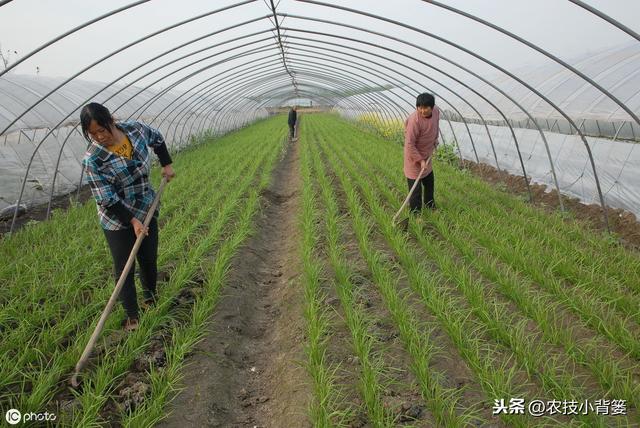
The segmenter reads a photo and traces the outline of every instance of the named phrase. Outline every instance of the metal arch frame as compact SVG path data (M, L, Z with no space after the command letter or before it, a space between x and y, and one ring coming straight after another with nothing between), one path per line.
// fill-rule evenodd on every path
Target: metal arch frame
M245 97L246 98L232 98L222 104L221 104L223 108L217 111L216 115L212 118L213 121L217 120L222 124L226 120L225 115L229 114L230 111L236 111L232 109L237 105L250 103L257 104L260 109L268 100L259 104L253 100ZM302 90L302 92L307 93L317 98L325 98L324 96L320 96L315 93ZM213 107L207 107L211 110L202 121L204 123L213 112ZM249 91L248 95L251 95L260 89L255 87ZM281 81L284 78L286 73L279 72ZM248 82L250 83L243 82L246 87L254 82ZM289 87L285 84L279 87ZM270 81L273 87L273 78ZM219 118L215 116L221 115Z
M301 94L309 96L312 99L322 99L326 97L320 96L316 93L299 88L297 95L290 91L284 91L281 93L287 94L291 94L295 96L299 96ZM231 108L244 102L246 103L246 100L233 99L227 103ZM258 106L263 106L268 103L272 101L273 98L267 98ZM278 87L272 88L271 92L280 88L287 88L289 85L281 85ZM359 103L352 100L349 102L353 103L356 108L363 108L365 107L360 107ZM331 101L330 97L325 99Z
M180 78L156 94L149 100L141 105L128 116L128 118L135 116L140 117L145 111L165 94L177 86L194 76L198 75L204 71L209 70L219 65L241 58L259 53L268 52L272 51L274 47L266 45L267 46L261 46L256 49L248 49L223 58L211 64L208 64ZM216 56L218 54L214 54L188 64L169 73L156 80L138 91L139 92L122 103L113 111L116 111L125 105L139 94L143 92L165 79L186 68ZM251 46L265 39L228 49L227 51L232 51L240 47Z
M413 81L417 86L423 86L423 85L409 77L398 71L393 70L385 66L374 61L363 59L368 62L372 62L384 68L394 72L404 77L409 80ZM381 74L386 77L381 77L379 75L375 76L379 78L390 84L395 85L395 83L390 80L392 77L383 72L377 69L376 72ZM460 149L458 143L457 138L455 138L455 132L448 118L444 117L450 125L453 134L455 139L455 143L458 149L459 154L461 155ZM405 89L402 85L397 85L397 88L405 92L410 97L415 96L415 93L411 93ZM398 117L401 121L406 115L406 113L401 113ZM414 105L405 100L406 103L410 105L410 109L414 109ZM445 99L443 98L444 101L453 108L455 109L455 107ZM475 149L473 138L469 132L471 142ZM295 38L297 37L287 36L290 37ZM398 78L393 77L394 80ZM405 98L399 97L401 99ZM469 131L468 126L467 129Z
M388 70L400 75L406 79L410 80L418 86L423 86L422 84L409 77L402 73L396 70L394 70L384 65L372 60L364 58L354 55L340 51L310 45L293 43L295 45L299 45L303 46L310 47L332 51L344 55L350 56L361 59L366 62L373 63ZM333 43L315 39L311 39L294 36L289 35L286 37L294 39L306 40L323 43L342 47L342 46ZM396 85L397 88L403 91L410 97L415 96L415 93L411 93L404 88L403 85ZM380 58L387 59L379 55L375 54L352 47L349 47L350 49L366 53ZM448 121L454 135L455 137L455 132L448 118L446 117L444 118ZM415 69L409 68L413 71L425 77L427 77ZM385 73L378 70L376 72L380 73L389 78L392 78ZM473 141L473 137L470 135L471 142L475 153L475 147ZM455 142L459 152L461 154L457 139L456 137ZM452 106L455 110L455 106L452 105L443 98L443 99L447 104ZM398 116L401 120L407 114ZM411 108L415 107L407 101ZM389 80L385 79L386 82L393 83ZM440 85L447 89L449 89L444 85ZM339 58L343 60L345 58ZM393 79L397 79L395 76ZM357 63L361 66L362 64ZM462 157L460 155L461 159L462 161ZM298 31L297 28L295 31ZM300 31L304 30L299 30Z
M360 93L359 96L364 96L370 98L373 96L367 93ZM317 71L318 70L312 70L317 74L309 73L305 74L312 77L315 76L313 75L318 76ZM358 90L362 89L362 87L356 86L351 86L350 89ZM340 81L345 81L345 77L339 74L337 75ZM389 100L392 104L397 106L399 109L399 106L395 103L393 101ZM356 79L357 80L353 80L359 84L361 84L361 81ZM387 103L383 103L383 105L392 105L388 103ZM326 80L326 76L320 75L322 77ZM327 88L323 88L321 89L327 90ZM390 111L385 109L386 112Z
M328 83L338 82L348 89L360 89L361 87L355 85L361 83L354 79L350 81L340 75L336 77L328 77L317 73L306 73L306 69L304 73L300 73L300 76L315 76L319 79L325 79ZM366 95L359 95L358 97L364 98L363 104L370 101ZM317 84L305 82L305 86L313 88L317 86ZM269 90L274 90L287 87L285 86L278 86L274 88L269 88ZM330 88L322 87L323 91L331 93L332 92ZM336 92L336 99L340 99L343 94L339 92ZM305 91L305 94L310 94L313 92ZM316 96L322 96L317 93L312 93ZM254 87L253 92L254 93L258 90ZM225 114L222 110L219 114L223 115ZM263 91L260 95L261 97L264 93L264 88ZM291 94L295 96L295 92ZM270 79L273 83L273 78ZM359 99L357 102L359 105ZM350 82L354 81L354 83Z
M135 70L148 64L157 59L185 46L228 30L238 28L249 23L253 23L266 18L267 16L260 17L227 27L199 37L172 48L133 68L123 75L114 80L100 91L94 94L89 100L128 75ZM234 38L191 52L164 64L164 65L157 67L134 80L110 96L107 101L114 97L140 80L161 69L176 62L198 53L223 45L230 42L239 40L272 31L270 28L262 31L251 33L247 35Z
M423 87L423 85L411 78L395 70L393 70L386 66L371 60L364 60L366 61L374 63L384 68L392 71L400 75L413 82L417 85ZM449 101L444 97L438 94L437 95L448 105L459 113L456 107ZM477 153L475 150L475 146L472 135L469 130L468 125L466 128L470 138L472 146L476 155L477 160ZM410 93L400 85L400 89L404 91L411 97L415 97L415 93ZM461 97L457 94L455 92L451 91L455 95L460 97L463 101L467 101ZM389 76L382 72L377 70L378 73L381 73L387 76ZM442 86L447 89L447 87L438 82ZM414 106L407 102L413 109ZM464 118L463 121L466 126L466 121ZM447 117L444 118L448 121L450 120ZM422 74L420 72L416 71L418 74ZM391 81L387 80L387 82L392 83ZM458 149L460 153L460 151L458 145Z
M475 108L468 100L452 89L438 80L428 76L413 68L388 58L385 58L379 55L361 50L350 46L349 49L367 53L374 56L382 58L399 65L403 66L427 79L432 81L450 92L472 108L479 116L484 123L484 119ZM361 59L364 61L372 63L398 74L406 79L410 80L418 86L424 86L424 85L404 74L396 70L394 70L378 62L355 55L346 53L344 52L326 48L319 48L326 50L331 51ZM454 105L444 97L432 90L432 92L442 99L446 103L457 112L460 113ZM499 168L491 136L488 129L485 124L485 128L488 134L496 160L496 164ZM473 139L467 127L476 158L477 161L478 158ZM287 37L298 39L311 40L324 43L322 40L300 38L293 36L289 36ZM405 93L411 97L415 96L415 93L410 93L400 85L399 88L405 91ZM292 45L299 45L317 48L319 47L304 44L292 43ZM302 51L308 51L304 49L299 49ZM465 119L462 121L466 123ZM414 59L408 56L406 56L409 58ZM382 73L387 76L386 73ZM328 55L330 57L334 57L329 55Z
M328 79L327 77L319 75L321 76L319 77L323 77L327 82L332 83L337 81L348 87L356 89L361 89L361 87L355 86L348 84L344 83L345 82L345 78L343 76L339 76L339 78ZM331 92L331 89L325 87L321 87L324 91ZM216 114L223 114L225 113L224 109L222 109ZM203 122L207 120L207 117L212 113L209 113L203 120ZM359 96L363 97L367 100L366 95L360 94ZM337 98L340 99L341 93L337 93ZM318 75L316 70L313 71L317 73L314 75ZM355 83L360 83L360 82L356 80ZM318 93L314 95L318 96ZM312 83L310 86L313 87ZM211 120L215 120L215 118ZM212 126L211 124L210 127Z
M367 72L372 76L380 79L393 87L388 90L393 91L397 89L407 91L399 85L391 80L390 79L391 77L384 73L378 70L374 73L369 70L364 69L362 65L354 61L333 56L328 54L324 57L294 53L289 56L292 57L296 57L296 56L321 60L325 60L327 58L332 58L336 60L331 62L347 66L360 71ZM379 102L379 98L384 98L398 108L397 112L396 119L403 117L405 111L398 104L390 99L385 93L374 91L369 93L373 99L374 96ZM379 85L379 83L364 77L354 72L337 67L333 67L333 70L339 70L347 74L351 73L359 78L367 80L375 85ZM315 66L322 66L329 67L325 64L311 61L296 60L305 65L309 64ZM300 51L314 53L318 52L300 49ZM394 93L398 98L403 99L403 98ZM407 104L412 105L408 101L404 100Z
M366 61L379 65L379 66L392 71L400 75L413 82L419 86L423 86L423 85L411 78L397 71L391 69L375 61L367 60ZM380 78L386 82L395 85L395 82L390 81L391 77L385 73L380 71L381 70L376 70L376 73L379 73L387 77L381 77L377 74L376 77ZM442 100L452 108L457 111L456 107L450 102L445 98L439 95L442 99ZM411 97L415 97L415 93L410 93L400 85L397 87ZM467 126L467 130L471 141L475 153L475 147L472 136L468 127ZM411 108L415 108L412 104L405 100L410 106ZM407 114L400 114L399 118L403 118ZM445 117L446 120L449 121L449 119ZM318 64L317 62L313 64ZM442 86L446 88L443 84ZM463 122L467 122L463 120ZM315 57L313 58L319 58ZM456 143L457 146L457 140ZM459 145L458 149L459 151ZM351 60L346 60L349 61ZM360 65L362 64L357 64ZM383 95L385 94L380 94ZM401 98L403 97L398 97Z
M307 91L299 87L297 93L293 96L298 96L302 95L307 96L311 99L316 99L314 100L322 99L326 99L328 102L333 100L324 96L320 96L312 91ZM227 110L231 110L235 105L240 105L247 102L246 100L241 100L235 99L228 102L227 104L230 108ZM272 101L274 98L267 98L257 105L261 108L266 104ZM281 88L286 88L288 85L281 85L278 87L272 88L275 90ZM293 94L291 91L284 91L280 93ZM354 107L359 107L358 103L354 103Z
M166 63L161 66L157 67L137 78L109 97L107 101L114 97L140 80L150 75L155 72L165 68L167 66L201 52L235 41L272 31L269 28L261 31L256 32L243 36L236 37L217 44L211 45L206 48L201 49L191 52ZM109 86L113 85L119 80L125 77L134 70L150 63L151 62L176 50L200 40L228 30L238 28L243 25L256 22L267 17L266 15L258 18L247 21L204 35L175 47L174 47L134 68L130 71L110 83ZM94 96L102 92L102 90L95 94ZM152 85L148 85L147 89Z
M270 79L272 80L283 76L283 72L273 73L273 70L265 71L263 70L258 73L261 78L252 80L248 83L254 85L259 84L265 80ZM223 89L229 94L225 94L221 97L225 99L235 95L236 93L230 92L236 87ZM247 88L248 84L245 83L247 79L243 78L241 82L237 82L235 86L243 85L241 89ZM301 80L297 86L308 86L312 88L314 87L314 83L310 83L305 80L303 85ZM328 82L335 83L337 82L346 86L343 80L341 83L337 80L330 81L327 79ZM322 87L323 90L327 92L331 92L330 87ZM210 114L209 112L202 120L201 123L205 122ZM216 129L215 122L210 125L210 128ZM224 108L220 108L220 114L224 114L225 112ZM340 93L336 93L336 98L339 98ZM220 104L220 100L217 104L224 106L225 104ZM299 74L302 76L308 76L305 74ZM184 126L186 126L186 121Z
M45 95L37 102L29 107L19 115L0 132L0 135L4 134L13 124L42 101L72 80L90 69L115 55L124 51L144 41L173 29L200 19L250 3L257 0L244 0L237 3L202 14L196 16L179 22L148 34L100 58L84 68L64 81Z
M19 59L2 71L0 71L0 77L7 73L14 68L29 58L60 40L94 23L113 15L150 1L151 0L140 0L107 13L86 22L56 37L43 45L42 45ZM13 0L3 0L0 4L1 7Z
M560 203L561 210L564 210L564 206L561 196L554 165L546 138L543 131L531 115L522 105L501 89L481 76L465 67L437 53L397 38L363 28L347 24L336 23L320 19L293 15L288 15L297 19L305 19L347 27L394 40L435 56L467 72L490 86L511 101L529 117L536 128L544 143L551 169L552 174ZM314 31L298 29L287 27L287 30L312 34L316 34L343 40L348 40L393 52L400 55L413 59L429 67L434 68L428 64L395 50L383 46L379 46L369 42L357 39ZM510 129L516 146L521 165L524 172L524 164L516 137L512 127L507 119L506 121L507 125ZM466 126L468 133L470 133L466 120L460 112L456 111ZM530 195L530 199L532 199L529 184L527 179L527 185ZM476 160L479 161L476 152ZM322 41L324 44L329 42ZM459 82L465 86L465 83ZM526 180L526 173L524 173L525 178ZM482 121L486 126L486 122Z
M557 111L576 129L582 140L587 151L593 172L602 209L605 226L608 232L611 232L608 219L608 215L595 165L590 147L584 134L578 128L574 121L565 112L546 96L521 79L502 67L474 52L462 46L447 39L403 23L380 16L336 5L324 3L314 0L295 0L300 2L316 4L317 5L343 10L393 24L433 38L456 48L476 58L502 72L518 82L547 102L553 108Z
M228 57L224 57L218 61L191 72L185 76L172 83L168 86L154 95L148 102L141 105L128 116L131 117L135 115L139 117L156 101L162 98L162 96L183 82L187 79L199 74L216 66L247 56L257 53L273 51L273 46L260 46L258 50L250 49L245 50ZM128 103L131 99L170 76L191 66L219 55L219 52L207 57L197 60L179 68L157 79L140 90L133 96L122 103L114 110L117 110ZM270 39L266 38L230 48L223 52L227 53L241 47L251 46L255 44Z
M485 122L484 118L474 106L466 99L443 83L416 70L407 66L411 70L419 74L425 78L436 83L450 92L459 98L472 109L476 112L482 121ZM381 64L375 61L365 59L355 55L351 55L353 56L375 64L388 70L393 71L408 79L412 80L416 84L424 87L444 101L454 109L458 111L452 102L448 100L440 94L439 94L434 90L424 85L421 85L413 79L412 79L407 76ZM491 145L498 170L500 170L492 138L488 128L485 123L485 128ZM478 160L477 153L472 139L472 145L475 153ZM396 61L389 59L387 60L398 63ZM410 94L410 96L415 96L415 92L414 94ZM305 51L304 49L300 49L301 51ZM409 93L405 89L405 92Z
M242 74L243 78L248 79L261 76L265 70L272 71L279 70L280 66L276 65L281 61L278 59L273 59L260 63L253 63L253 67L264 67L262 71L243 74L252 67L248 62L238 68L225 71L201 81L190 88L186 93L188 93L204 83L211 82L195 92L175 106L172 111L165 115L161 122L162 123L170 117L173 112L183 104L188 103L176 116L188 109L196 109L195 105L197 105L197 109L201 109L206 111L206 107L201 107L206 104L214 108L220 105L214 105L214 101L211 97L211 91L224 90L234 84L238 76L226 75L233 72ZM208 117L199 110L198 115L202 117L200 120L201 125ZM177 100L176 98L168 107ZM194 97L198 97L193 100L189 100ZM214 89L210 88L214 85Z
M601 202L603 206L603 209L605 217L605 223L606 221L606 207L604 206L604 202L602 196L597 176L595 169L595 165L593 163L593 159L591 155L591 152L587 143L579 128L577 128L577 130L586 146L589 153L590 161L591 159L592 166L594 169L594 174L596 181L598 185L598 190L601 198ZM448 7L449 6L444 6L436 3L435 5L447 8L447 9L456 11L471 19L479 20L477 19L479 18L473 17L473 15L465 14L464 13ZM636 120L640 125L640 123L635 116L634 116L624 107L627 105L621 105L619 104L623 109L632 115ZM583 7L584 7L582 2L575 1L573 0L568 0L570 1ZM597 15L611 23L612 22L607 19L606 19L601 15L607 16L603 14L597 13L596 12ZM12 0L4 0L0 5L1 6L5 5L7 3ZM535 47L535 45L531 46L530 44L529 46L535 49L540 51L540 48ZM497 28L493 28L499 31L503 32L505 31L501 29ZM321 4L320 2L307 1L312 3ZM627 27L622 28L620 25L616 25L617 27L623 29ZM480 20L480 22L485 23L485 25L491 25ZM27 58L22 58L21 61L25 60ZM517 37L517 36L512 35L512 37L518 38ZM638 38L636 33L634 37ZM602 93L609 94L606 91ZM616 99L612 98L613 100L617 102ZM592 84L596 82L594 82L588 82ZM572 121L569 121L572 125L576 125L570 122ZM594 86L598 87L596 83ZM275 13L275 7L274 9L274 15ZM524 43L527 41L521 41ZM59 153L62 153L62 149L61 147L61 152ZM489 138L491 138L490 135L489 133ZM285 63L285 68L286 66L286 61ZM486 126L486 121L485 123L485 128ZM306 0L302 0L300 1L304 1ZM236 6L232 6L230 7L234 7ZM592 12L594 11L589 10ZM248 3L250 2L245 2ZM273 1L272 4L273 6ZM431 2L434 3L436 2ZM494 27L493 25L492 28ZM608 223L607 226L608 228Z
M61 147L56 164L56 167L53 178L46 218L48 218L50 214L51 202L53 196L55 183L57 174L57 170L60 160L62 151L72 132L78 128L76 124L73 129L64 141ZM168 65L175 63L173 62L169 62L162 66L156 68L150 72L139 77L108 97L106 101L108 101L133 85L138 81L156 71L162 69ZM234 38L219 44L211 46L207 48L197 50L178 59L179 60L223 44L238 40L244 38L253 36L260 33L264 33L271 30L265 30L261 32L254 33L238 38ZM80 107L77 107L68 114L54 127L41 140L34 150L34 153L38 151L40 147L52 132L75 112ZM137 92L114 110L111 112L113 113L134 98L138 96L151 86L158 82L155 82L151 85L149 85L142 90ZM104 87L90 98L84 102L88 102L92 98L114 84L118 80L119 80L123 77L121 77ZM248 22L254 22L260 19L264 19L264 17L258 19L249 21L242 23L243 26ZM219 54L221 52L218 53L200 60L201 61L208 59ZM30 161L25 176L27 177L31 165ZM255 43L268 40L268 38L252 42ZM202 39L200 37L187 43L187 44L192 43L196 40ZM125 74L128 74L138 68L134 68ZM172 51L170 50L162 54L162 56ZM233 27L228 27L224 30L231 28L236 28L235 26ZM200 61L197 61L188 65L189 66ZM22 191L19 200L21 202L22 195ZM181 71L183 69L179 69L173 72ZM144 64L146 64L152 61L151 59ZM83 170L81 173L81 180L83 175ZM236 47L228 50L236 49ZM25 183L23 180L23 188ZM158 58L157 56L153 60ZM207 37L211 35L210 33ZM218 33L219 31L214 32Z
M192 106L197 103L202 102L208 104L213 104L213 100L208 98L208 92L205 92L212 86L220 84L223 85L227 83L231 79L228 76L220 77L230 70L225 71L201 81L190 88L166 106L156 117L153 121L160 117L163 112L168 109L181 98L187 95L197 87L215 78L221 78L221 80L216 80L205 85L196 92L191 93L188 97L178 103L166 114L162 118L158 125L159 128L176 110L186 103L186 107L174 115L177 116L176 117L188 108L193 108ZM278 67L279 59L273 59L262 63L261 65L270 67ZM244 65L238 69L232 70L236 72L245 72ZM254 73L248 76L253 77ZM192 100L195 96L196 98Z
M579 0L567 0L571 2L606 21L612 25L618 28L637 40L640 41L640 35L618 21L605 14L599 10Z
M359 93L357 95L367 96L373 101L380 102L387 101L386 105L390 106L389 110L383 111L387 117L383 121L389 122L393 117L397 118L402 117L402 113L403 111L398 103L394 101L384 93L376 91L369 92ZM328 75L332 75L343 76L342 74L336 73L332 73L336 70L344 72L344 76L349 76L349 77L353 76L357 77L356 81L360 82L369 83L373 85L379 85L379 83L357 73L337 67L333 67ZM294 61L299 62L303 65L309 65L326 68L328 65L311 61L302 61L296 60ZM359 67L354 66L355 62L350 63L341 63L347 66L362 71L366 71ZM295 56L293 55L308 57L316 59L325 59L321 57L309 55L291 54L290 57ZM385 83L392 83L389 80L375 74L371 73L372 76L382 79ZM351 89L355 91L362 90L362 88L354 87L349 89ZM392 114L394 109L396 114ZM295 60L289 59L292 62ZM391 108L392 106L396 108Z
M279 58L256 64L244 63L237 68L226 70L216 75L199 82L190 88L187 93L199 86L214 79L220 79L207 84L197 92L190 95L186 99L181 101L162 119L162 123L170 117L173 112L183 104L187 103L180 112L176 113L176 117L189 109L199 116L201 116L200 125L207 119L207 115L202 112L207 110L201 106L208 103L212 108L220 106L214 105L210 95L211 92L217 90L223 90L231 85L235 84L234 80L238 80L239 76L228 76L225 74L234 73L238 74L247 79L264 74L264 69L258 72L244 74L244 70L251 69L252 64L254 68L268 65L268 71L274 71L281 68L275 64L280 62ZM188 135L193 135L193 127L195 124L195 118L191 125ZM198 97L193 100L189 101L192 97ZM214 89L209 89L213 86L217 87ZM173 102L166 106L169 107ZM220 86L222 82L223 86Z
M537 45L499 26L474 15L444 4L434 0L421 0L424 2L439 7L477 22L501 33L533 49L569 70L603 93L622 108L640 126L640 118L624 103L609 91L577 69L568 63ZM311 1L309 0L296 0L299 1Z
M169 90L170 89L172 88L166 88L165 91ZM227 70L230 71L232 70ZM195 72L194 75L196 74ZM148 107L148 106L147 105L147 107Z
M170 107L174 103L184 96L185 96L195 88L205 82L221 76L213 76L203 81L202 81L193 86L171 102L167 105L163 111ZM219 74L222 75L235 71L239 71L236 69L227 69ZM261 63L260 65L271 63L272 64L280 60L272 60L265 63ZM164 116L163 123L171 114L171 112ZM189 95L189 98L198 95L197 93ZM211 86L219 82L215 81L207 86ZM201 99L203 96L201 93L200 95ZM185 101L181 101L180 104L181 104ZM175 106L174 108L173 112L175 110Z
M227 30L235 28L264 19L266 17L260 17L231 26L196 38L190 41L168 50L141 64L131 69L126 73L105 86L82 103L85 104L108 88L112 86L118 81L139 68L178 49L203 39ZM272 30L268 29L262 31L251 33L244 36L233 38L217 44L212 45L206 48L196 50L156 68L130 82L108 97L105 102L108 101L132 86L137 82L155 72L175 62L221 45L271 31ZM49 218L57 174L62 151L73 131L78 131L78 125L76 124L67 136L61 146L56 165L49 196L46 218ZM58 122L40 141L34 150L36 152L52 132L81 107L79 105ZM136 96L144 91L140 91L128 99L127 102ZM31 161L27 168L26 176L27 176L31 165ZM270 38L266 38L255 42L268 40ZM80 181L82 181L83 171L80 176ZM150 85L144 89L150 88Z
M330 83L337 81L348 87L357 88L359 87L355 86L349 86L345 83L346 79L341 76L341 79L335 79L331 80L327 79L326 81ZM322 89L327 92L331 92L330 88L323 87ZM241 82L245 87L254 83L252 80L248 85L243 82ZM338 100L342 94L338 92L339 93L336 93ZM221 109L218 114L224 114L224 109ZM207 119L208 115L203 120L204 121L208 120ZM309 84L308 86L313 87L313 84ZM209 126L215 128L215 126L211 125ZM228 98L229 94L224 97ZM214 118L211 120L215 120L215 116ZM252 91L255 92L255 89ZM234 95L235 94L230 94L230 95ZM212 123L215 124L215 121ZM357 80L355 81L359 83Z
M139 39L115 51L90 65L63 82L47 94L41 97L39 101L29 107L13 120L0 134L1 135L5 132L28 112L49 96L84 72L114 55L123 51L143 41L174 28L204 17L208 16L256 1L257 0L244 0L244 1L197 16L180 22L164 28ZM58 126L78 108L76 108L64 119L45 136L33 153L29 163L31 164L36 151L44 141L54 130ZM112 85L119 80L132 72L138 68L131 68L129 72L104 87L96 95ZM190 41L173 49L182 47L216 33L215 32ZM13 217L9 234L13 231L18 212L16 209ZM26 182L26 177L22 184L18 204L22 199ZM145 65L170 52L166 51L165 53L155 57L142 64ZM267 15L254 19L245 23L253 22L267 17ZM225 28L221 31L239 27L240 25ZM129 83L125 88L131 85Z
M387 78L380 77L380 74L375 76L382 79L386 82L392 84L396 84L390 80L387 80L392 77L383 72L376 70L376 72L383 75L387 77ZM415 83L420 86L424 86L414 80L405 75L397 71L395 72L406 78L413 81ZM415 96L415 94L409 92L401 86L398 86L399 89L404 91L411 97ZM449 105L454 109L456 109L454 105L445 98L441 97L445 103ZM392 70L387 67L374 61L368 61L378 65L384 68ZM410 105L411 108L415 108L412 104L405 100L406 103ZM471 135L470 136L473 145L473 139ZM318 57L312 56L314 58L323 59ZM318 65L320 63L312 63ZM399 117L403 117L402 113ZM302 56L307 56L306 54ZM357 63L355 64L362 65Z
M333 78L329 78L323 77L325 78L327 82L335 82L337 81L346 86L356 88L355 86L350 86L350 84L345 84L344 81L344 77L343 79L341 75L340 79ZM315 97L324 98L331 100L330 98L322 96L317 93L309 92L305 91L305 95L308 94ZM222 115L226 114L226 113L223 108L216 114L222 114ZM322 87L323 90L327 92L331 92L331 88ZM342 94L338 93L336 94L336 98L339 99ZM234 101L232 100L225 104L224 103L225 106L230 103ZM236 104L240 104L239 100ZM203 124L206 119L206 117L203 121ZM206 116L208 117L211 113L210 113ZM355 102L352 99L351 102ZM215 120L215 116L214 118L211 120ZM252 93L256 92L254 90ZM312 85L309 86L313 87ZM221 120L219 121L222 121L222 117Z
M348 88L359 89L361 88L357 86L353 86L349 83L344 83L344 79L341 75L339 78L325 76L316 72L318 71L313 69L314 73L306 73L301 75L308 76L314 75L319 77L319 79L324 79L330 83L337 82L344 85ZM305 91L305 95L312 99L324 99L329 101L328 105L334 106L336 105L335 100L345 99L340 97L344 94L337 93L335 99L320 94L316 92ZM347 99L347 102L353 106L356 110L360 111L365 108L364 106L364 102L368 102L368 98L364 95L359 95L357 99ZM297 97L299 96L290 91L282 91L282 94L289 97ZM262 104L263 105L273 100L273 97L267 97ZM331 88L321 87L324 92L331 92ZM361 96L366 100L361 104L359 98ZM384 109L388 108L384 104L380 106Z
M269 70L269 73L276 73L274 74L270 74L264 73L251 79L249 83L241 82L234 82L233 87L228 87L223 90L229 93L221 98L224 99L231 97L236 96L239 91L235 91L236 86L241 90L251 85L255 85L258 87L276 79L274 76L278 76L277 79L279 80L289 75L286 71L284 72L280 70ZM206 121L211 112L216 111L223 113L225 104L219 99L215 101L217 105L213 105L213 103L208 107L203 108L202 111L198 112L198 115L203 116L201 122ZM189 111L186 111L179 120L177 117L173 120L178 120L178 124L175 126L176 131L182 122L179 142L182 142L182 137L189 121L195 112L193 111L189 114ZM190 129L192 129L195 123L195 118L191 123ZM306 86L306 84L302 85L299 81L296 87ZM188 115L190 116L183 121L182 118ZM183 110L191 108L191 106L186 106ZM256 104L260 104L256 101L252 100ZM221 108L216 109L217 106L222 106ZM211 128L216 129L213 125Z
M294 88L294 91L297 90L297 84L296 79L293 73L288 68L286 59L285 54L285 50L283 46L282 39L280 31L280 24L278 20L278 16L276 12L276 6L272 0L270 0L271 9L275 27L277 34L277 40L279 48L281 53L283 66L288 75L291 77L292 84Z
M351 56L364 60L362 61L373 63L397 74L414 83L419 87L423 87L424 85L399 71L390 68L375 61L340 51L321 47L303 44L300 45L337 52L343 55ZM376 54L353 47L345 47L351 50L362 52L381 58L386 59L407 68L420 75L434 81L457 96L461 98L457 93L453 91L445 85L431 78L412 68L405 65ZM335 46L344 47L340 45L322 40L316 39L311 39L288 35L287 38L312 41ZM443 115L451 127L455 142L459 152L461 161L462 161L462 157L457 138L449 119L446 115ZM473 141L473 138L467 125L467 128L473 149L477 160L477 153L475 150L475 145ZM415 96L415 93L408 92L402 85L398 85L398 88L402 90L410 97ZM458 111L453 105L444 98L442 99L455 110ZM296 31L307 32L303 30L289 28L290 30ZM378 71L386 76L391 77L383 72ZM413 104L406 102L413 108ZM466 123L465 119L462 120Z
M145 74L131 83L132 84L136 83L139 80L150 75L151 74L164 68L164 67L158 67ZM236 41L247 37L245 36L241 36L221 43L216 45L211 46L205 49L209 49L224 44L228 43L230 41ZM269 29L253 33L249 35L249 37L272 31ZM171 75L172 74L166 75L162 78L157 80L152 84L148 85L144 88L145 90L149 88L154 84L158 82ZM174 82L169 89L163 90L159 92L163 94L169 90L176 86L176 83ZM268 37L264 39L257 40L252 43L256 43L270 39ZM193 54L187 54L177 60L187 58ZM193 65L202 61L195 61L188 65ZM144 104L144 102L138 109L134 111L134 115ZM210 58L218 54L202 59L202 60ZM175 63L175 61L166 64L166 65ZM166 109L166 105L165 108L159 113L162 113ZM198 53L203 50L199 50L194 53ZM175 71L179 71L187 67L185 67ZM147 101L147 102L151 101L154 97ZM184 95L185 94L181 94L178 98ZM127 100L128 101L134 97L132 97Z
M201 94L200 95L201 98L205 97L203 96L208 96L208 93L212 91L207 91L207 93ZM183 108L182 112L183 111L190 107L191 106L186 106L188 107ZM211 83L213 84L211 84L207 86L211 86L215 84L216 82ZM216 77L217 76L213 76L212 78L206 80L211 80L211 79ZM202 84L202 82L196 85L195 86ZM243 76L242 77L243 79L247 79ZM230 70L228 71L232 71L234 70Z

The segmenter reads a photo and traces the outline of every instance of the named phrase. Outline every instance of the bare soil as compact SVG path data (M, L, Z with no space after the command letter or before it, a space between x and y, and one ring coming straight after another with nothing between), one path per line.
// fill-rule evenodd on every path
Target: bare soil
M310 394L304 366L304 345L303 291L300 285L298 219L301 186L297 142L289 143L286 154L275 170L270 187L263 194L263 206L254 228L255 232L237 254L215 313L210 321L210 332L197 346L183 373L182 390L166 410L172 414L158 425L162 427L257 427L310 426L307 416Z
M634 214L619 208L608 207L607 212L611 230L618 235L622 244L631 249L640 250L640 223ZM508 192L528 198L527 187L523 177L511 174L505 171L500 171L489 165L482 163L478 164L470 161L464 161L465 167L484 180L494 184L502 184ZM562 199L565 207L575 218L581 220L592 229L600 231L606 231L603 219L603 211L600 205L594 204L584 204L578 199L563 195ZM534 204L549 211L557 211L560 205L557 190L549 190L545 185L530 183Z

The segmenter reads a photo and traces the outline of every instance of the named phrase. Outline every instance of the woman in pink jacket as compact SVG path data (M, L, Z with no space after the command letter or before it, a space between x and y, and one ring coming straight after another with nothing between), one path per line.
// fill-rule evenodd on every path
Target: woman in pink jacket
M404 167L404 173L407 178L409 190L417 179L421 181L409 200L411 212L417 213L425 206L431 209L435 209L434 192L434 178L431 157L439 143L438 139L440 110L435 106L435 99L433 95L426 93L421 93L416 100L416 110L405 120Z

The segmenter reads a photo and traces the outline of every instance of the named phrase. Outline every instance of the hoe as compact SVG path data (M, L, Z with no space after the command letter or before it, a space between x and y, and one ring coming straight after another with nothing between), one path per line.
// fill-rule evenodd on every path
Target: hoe
M416 179L413 185L398 212L393 216L392 220L392 224L396 226L396 220L397 218L405 207L410 199L420 181L419 179ZM423 172L424 172L424 168L422 168L419 173L417 177L421 177ZM430 155L426 162L428 164L431 159Z
M113 292L108 302L101 315L93 333L88 342L80 358L75 367L75 372L71 380L71 384L73 388L77 388L80 384L79 377L81 371L87 365L90 354L94 347L98 337L102 330L108 316L113 308L123 286L126 278L134 262L137 253L145 235L141 234L136 240L125 266L121 274ZM159 202L162 193L167 182L166 178L163 178L152 204L144 220L144 226L148 227Z

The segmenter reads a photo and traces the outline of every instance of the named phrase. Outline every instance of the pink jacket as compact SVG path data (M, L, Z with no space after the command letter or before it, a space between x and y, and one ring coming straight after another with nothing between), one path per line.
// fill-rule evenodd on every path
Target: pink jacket
M420 170L420 164L421 160L425 160L432 154L439 143L438 139L440 111L434 106L431 118L423 118L416 110L405 121L404 165L404 173L407 178L415 179L424 177L432 172L432 162L430 161L421 177L418 177Z

